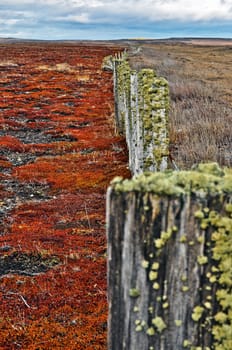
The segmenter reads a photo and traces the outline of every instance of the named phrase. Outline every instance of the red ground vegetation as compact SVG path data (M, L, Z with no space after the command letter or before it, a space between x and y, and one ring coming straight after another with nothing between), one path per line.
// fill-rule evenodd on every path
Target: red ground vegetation
M102 58L118 49L97 46L87 47L79 45L39 44L21 44L0 45L0 181L0 349L47 349L94 350L106 348L106 322L107 318L106 279L105 192L110 181L115 175L130 176L127 166L127 155L124 139L115 135L112 116L113 108L112 77L110 73L101 70Z

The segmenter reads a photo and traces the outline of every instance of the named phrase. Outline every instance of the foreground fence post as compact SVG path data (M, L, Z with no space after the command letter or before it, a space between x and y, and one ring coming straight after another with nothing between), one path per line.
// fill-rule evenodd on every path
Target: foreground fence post
M232 350L232 195L232 169L223 171L215 164L199 165L195 171L156 173L138 176L131 180L116 179L108 190L107 201L108 267L108 297L109 301L108 350L179 350L183 349L200 350Z

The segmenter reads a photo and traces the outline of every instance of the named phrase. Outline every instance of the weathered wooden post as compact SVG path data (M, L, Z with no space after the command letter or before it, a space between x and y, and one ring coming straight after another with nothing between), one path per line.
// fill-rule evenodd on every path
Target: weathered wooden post
M108 191L107 200L108 269L108 297L109 301L108 350L179 350L183 349L200 350L232 350L232 344L232 169L222 170L215 164L205 164L192 171L172 172L143 174L130 180L115 179Z
M167 169L167 162L169 151L168 126L169 95L168 82L163 78L158 78L154 70L150 69L143 69L137 72L131 68L125 54L119 54L114 57L109 56L104 59L103 66L104 69L111 69L113 72L114 88L115 106L115 119L117 128L119 132L125 134L129 155L129 166L132 174L138 174L147 171L161 171Z

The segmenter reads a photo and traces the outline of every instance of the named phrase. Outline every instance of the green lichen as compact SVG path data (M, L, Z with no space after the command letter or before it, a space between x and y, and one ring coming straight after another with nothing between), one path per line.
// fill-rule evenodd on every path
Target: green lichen
M162 304L163 309L167 309L169 307L169 303L167 302L166 302Z
M216 293L216 299L220 308L214 316L214 320L215 322L213 326L212 333L214 337L214 344L215 350L227 350L231 349L232 341L232 269L232 256L231 252L232 242L232 218L220 215L214 212L210 216L211 224L215 230L212 235L212 240L214 244L213 249L213 258L217 266L211 271L216 274L209 277L210 282L214 278L213 282L217 282L218 286ZM230 211L226 210L227 214L230 215Z
M201 219L205 217L203 216L205 216L203 211L199 210L195 212L194 215L196 218Z
M191 342L190 341L186 339L185 341L184 339L183 346L185 348L190 347L191 346Z
M176 326L177 327L181 327L183 323L182 320L176 320L174 321Z
M149 274L149 280L152 281L157 279L158 275L159 274L155 271L150 271Z
M123 57L118 58L116 57L113 63L110 57L110 65L105 58L105 66L113 66L115 85L115 99L117 107L117 115L119 131L130 137L136 127L135 123L139 123L139 126L141 128L142 142L135 136L134 144L139 145L144 148L139 150L142 155L141 164L142 170L160 170L161 165L164 167L163 159L167 158L169 145L168 134L169 91L167 81L162 78L157 78L154 69L143 69L138 72L132 70L125 54ZM131 141L128 138L127 142L130 146ZM137 116L139 112L139 122ZM135 86L133 86L135 80Z
M197 258L197 262L201 265L209 263L208 262L208 257L206 256L198 256Z
M149 267L149 262L145 260L143 260L141 264L142 267L146 269Z
M211 195L215 194L232 193L232 171L226 168L220 171L220 176L215 174L214 172L209 172L209 169L214 169L215 163L211 163L209 164L200 164L198 168L190 171L169 171L153 173L145 173L135 176L130 180L119 180L113 183L114 191L123 192L138 191L143 193L146 192L150 192L159 195L174 196L178 196L190 193L195 193L200 196L207 195L210 191ZM196 214L194 215L200 216L199 220L205 216L204 212Z
M143 327L141 325L137 325L135 329L136 332L140 332L143 331Z
M187 238L186 235L182 235L179 240L180 243L186 243L187 242Z
M218 282L217 281L217 277L215 275L211 275L209 278L209 282L212 283Z
M228 319L228 315L225 313L221 311L222 312L218 312L214 317L215 320L220 324L224 324Z
M153 282L153 289L155 290L159 290L160 286L159 283L155 282L154 284Z
M201 318L203 314L204 310L205 309L201 306L197 306L193 309L192 318L195 322L198 322Z
M184 282L188 281L187 280L187 276L186 275L182 275L181 277L181 281Z
M228 213L232 213L232 203L229 203L225 205L225 209Z
M212 304L209 302L205 302L204 305L206 309L211 309L212 308Z
M136 298L140 296L140 291L138 289L134 288L133 288L131 289L130 289L129 293L130 297Z
M155 247L158 249L162 249L160 248L164 247L167 242L171 237L172 235L172 231L173 233L172 229L168 229L167 231L162 231L161 234L160 238L155 239L154 241Z
M159 333L162 333L167 327L165 323L161 317L158 316L152 319L152 323L156 328Z
M198 243L199 243L203 244L205 240L204 236L202 235L197 238Z
M155 270L155 271L159 269L160 264L158 262L154 262L151 267L151 270Z
M136 320L135 321L135 327L136 325L135 330L136 332L140 332L143 331L146 326L146 323L143 319L142 321L138 319Z
M160 249L164 246L166 242L162 239L155 239L154 242L156 248L159 249Z
M139 312L139 307L138 306L134 306L133 311L134 312L136 313Z
M209 224L208 219L204 220L202 220L200 225L201 229L206 230L208 228Z
M150 69L142 69L138 74L138 79L139 109L143 126L144 144L144 170L154 169L159 170L163 157L167 157L169 141L166 135L167 133L169 101L169 95L167 82L162 79L157 79L154 71ZM153 148L152 152L148 151Z
M213 350L208 347L204 347L198 346L194 347L196 346L191 346L190 350Z
M147 335L151 336L155 335L155 331L154 327L149 327L146 332Z
M154 307L152 306L151 305L148 309L149 313L151 313L152 314L154 310Z
M198 171L204 173L206 172L215 176L219 176L220 177L224 176L224 172L223 171L219 166L217 163L209 163L207 164L201 164L197 165L197 167Z

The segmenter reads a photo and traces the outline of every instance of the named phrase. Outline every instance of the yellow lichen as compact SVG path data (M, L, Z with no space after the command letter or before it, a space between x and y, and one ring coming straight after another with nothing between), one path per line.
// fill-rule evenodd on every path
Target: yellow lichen
M180 243L186 243L187 242L187 238L186 235L182 235L179 240Z
M162 304L163 309L167 309L169 307L169 303L167 302L166 302Z
M214 317L214 318L218 323L223 324L227 321L228 317L228 315L226 313L222 312L218 312Z
M146 269L147 267L148 269L149 263L149 262L145 260L143 260L141 264L142 267Z
M210 309L212 308L212 304L209 302L205 302L204 304L205 308Z
M156 328L159 333L163 332L167 327L165 323L161 317L158 316L152 319L152 323Z
M199 210L195 212L194 216L199 219L203 219L204 217L204 212L200 210Z
M160 287L159 283L155 282L153 285L153 289L156 290L158 290Z
M159 263L158 262L154 262L151 267L152 270L158 270L159 268Z
M193 309L192 318L195 322L198 322L202 316L204 311L204 308L200 306L197 306Z
M175 322L174 320L175 324L177 327L181 327L183 323L182 320L175 320Z
M187 280L187 276L186 275L182 275L181 277L181 281L184 282L188 281Z
M206 264L208 261L208 257L206 256L198 256L197 258L197 262L201 265Z
M151 336L155 335L155 329L153 327L149 327L146 332L147 335Z
M183 347L186 348L190 346L191 344L191 342L190 341L186 339L186 340L183 341Z
M129 294L131 297L135 297L135 298L140 296L140 291L138 289L134 288L132 288L131 290L130 288Z
M149 280L151 281L156 280L158 276L158 272L154 271L150 271L149 274Z

